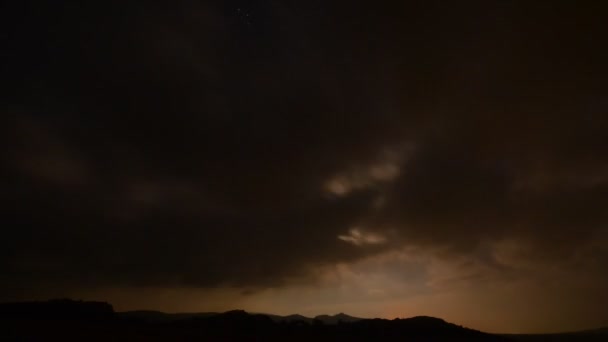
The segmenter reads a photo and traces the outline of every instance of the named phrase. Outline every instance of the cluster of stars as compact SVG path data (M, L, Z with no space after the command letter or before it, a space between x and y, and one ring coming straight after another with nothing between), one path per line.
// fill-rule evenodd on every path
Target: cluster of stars
M236 13L239 21L248 26L251 26L252 24L252 17L251 13L247 10L239 7L239 8L236 9Z

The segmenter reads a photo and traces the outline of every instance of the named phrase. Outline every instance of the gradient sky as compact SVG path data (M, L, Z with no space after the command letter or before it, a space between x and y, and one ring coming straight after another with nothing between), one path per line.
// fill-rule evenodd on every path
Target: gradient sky
M431 1L265 1L68 1L6 1L0 10L1 42L0 67L5 90L0 96L1 163L0 301L69 297L110 301L119 310L220 311L238 308L258 312L315 314L344 312L361 317L401 317L428 315L489 332L554 332L608 326L608 54L607 5L602 1Z

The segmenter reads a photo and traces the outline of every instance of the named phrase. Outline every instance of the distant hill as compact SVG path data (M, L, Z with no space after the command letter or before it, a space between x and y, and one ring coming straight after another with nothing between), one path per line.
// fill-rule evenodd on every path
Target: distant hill
M0 340L110 340L140 340L169 341L197 340L218 341L312 341L316 340L347 341L541 341L606 341L606 329L602 329L574 334L546 335L493 335L456 325L438 318L422 316L403 319L362 319L342 313L334 315L321 315L314 318L297 315L284 316L248 313L239 309L222 313L165 313L157 311L133 311L116 313L109 303L64 300L45 302L6 303L0 305Z
M323 322L324 324L328 324L349 323L356 322L362 320L362 318L359 318L347 315L343 313L342 313L337 314L332 316L328 315L320 315L315 317L314 320L317 320Z
M461 327L436 318L426 317L416 317L408 319L387 320L383 319L362 319L341 313L334 315L323 315L311 318L300 315L283 316L260 314L253 314L240 310L235 310L222 313L183 313L175 314L156 311L134 311L115 313L110 304L98 302L89 302L66 300L59 301L0 304L0 340L145 340L178 341L182 340L243 341L257 340L264 341L309 341L313 340L358 341L507 341L505 338Z
M311 324L313 320L313 318L307 317L299 314L295 314L284 316L269 314L263 314L270 318L275 322L285 323L286 322L293 323L298 322L302 322L307 324Z
M219 315L220 313L213 312L193 313L167 313L156 311L139 310L137 311L118 312L117 315L122 318L134 319L158 322L164 322L196 318L201 318ZM363 319L341 313L334 315L319 315L313 318L308 317L298 314L294 314L285 316L262 313L255 313L261 315L265 315L275 322L302 322L310 324L315 320L316 320L329 325L341 323L349 323L358 321Z

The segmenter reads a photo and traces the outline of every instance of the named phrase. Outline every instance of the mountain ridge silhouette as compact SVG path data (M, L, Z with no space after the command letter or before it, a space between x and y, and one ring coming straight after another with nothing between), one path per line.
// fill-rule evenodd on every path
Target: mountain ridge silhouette
M371 340L386 341L583 341L599 341L608 336L608 329L602 328L578 334L524 335L504 335L491 334L453 324L439 318L427 316L416 316L408 318L383 319L379 318L360 318L341 313L333 315L318 315L313 318L296 314L284 316L247 312L243 310L232 310L221 313L213 312L185 313L167 313L151 310L116 312L110 304L103 302L88 302L63 299L47 301L0 303L0 340L39 340L59 338L65 340L178 340L248 341L253 340L276 341L309 341L314 339L340 341L367 341Z

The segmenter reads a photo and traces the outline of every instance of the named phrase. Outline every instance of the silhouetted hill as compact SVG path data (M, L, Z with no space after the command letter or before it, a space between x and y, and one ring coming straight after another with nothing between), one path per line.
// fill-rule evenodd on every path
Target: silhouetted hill
M337 314L332 316L328 315L320 315L315 317L314 320L317 320L322 322L325 324L330 324L347 323L354 322L362 320L363 319L347 315L343 313L342 313Z
M0 340L160 340L172 341L189 340L224 341L308 341L312 340L353 341L404 341L500 341L505 339L500 337L460 327L435 318L423 317L393 320L356 318L342 313L333 316L323 315L313 319L299 315L279 316L260 314L251 314L241 310L235 310L222 313L205 313L171 314L154 311L137 311L114 313L112 306L106 303L65 300L0 304L0 313L3 319L0 331Z
M311 324L300 320L278 320L263 314L250 314L239 310L199 319L194 319L172 322L171 326L177 331L195 333L204 331L204 335L197 336L217 340L249 340L254 337L259 340L302 341L307 341L316 339L338 341L368 341L372 340L391 341L504 341L508 339L454 325L439 319L428 317L418 317L407 319L386 320L382 319L362 319L342 314L331 316L320 316L324 319L331 318L327 324L320 319L314 319Z
M155 311L135 311L115 313L110 304L99 302L88 302L68 300L56 300L46 302L0 303L0 340L64 340L129 341L133 340L172 341L194 340L209 341L307 341L315 340L348 341L598 341L606 341L606 329L568 334L544 335L493 335L455 325L438 318L422 316L404 319L363 319L343 314L318 316L313 319L299 315L280 316L261 314L251 314L241 310L235 310L222 313L197 313L171 314Z
M294 322L292 323L299 322L308 324L312 324L313 318L302 316L304 315L295 314L284 316L268 314L264 314L269 317L275 322L283 323L284 322Z

